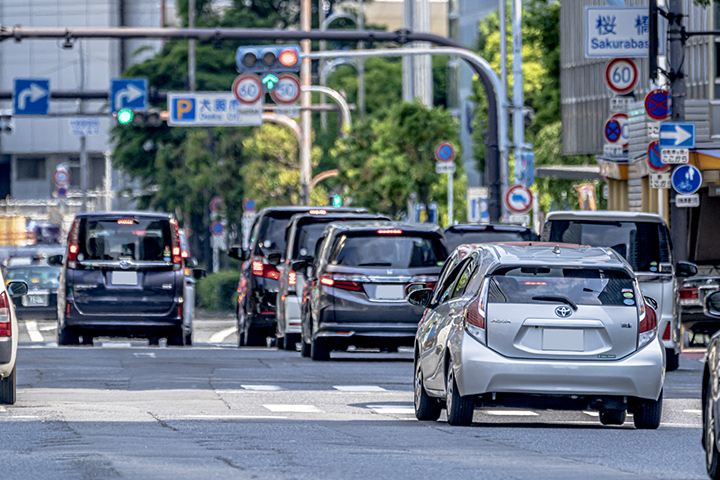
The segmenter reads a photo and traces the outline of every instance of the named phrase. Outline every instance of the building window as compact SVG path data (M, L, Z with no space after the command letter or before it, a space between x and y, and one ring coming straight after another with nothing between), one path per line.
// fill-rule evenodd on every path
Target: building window
M21 158L16 159L17 173L17 180L46 180L45 158Z

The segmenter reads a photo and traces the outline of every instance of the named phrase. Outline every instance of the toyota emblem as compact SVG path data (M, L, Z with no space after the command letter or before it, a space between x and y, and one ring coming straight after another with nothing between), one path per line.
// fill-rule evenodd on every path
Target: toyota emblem
M569 317L572 313L572 309L566 306L560 306L555 309L555 314L559 317L564 318Z

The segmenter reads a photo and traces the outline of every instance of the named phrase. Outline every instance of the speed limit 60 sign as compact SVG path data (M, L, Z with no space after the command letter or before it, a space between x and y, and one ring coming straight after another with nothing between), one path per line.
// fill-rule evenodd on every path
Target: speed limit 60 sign
M605 70L605 80L608 87L617 94L622 95L632 92L635 88L639 78L637 66L633 60L626 58L615 58L608 63Z

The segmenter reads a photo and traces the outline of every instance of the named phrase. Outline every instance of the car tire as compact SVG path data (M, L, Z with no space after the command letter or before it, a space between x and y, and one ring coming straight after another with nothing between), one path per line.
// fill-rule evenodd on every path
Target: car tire
M173 330L168 334L166 338L168 346L184 346L184 333L181 326Z
M674 349L666 349L666 371L676 371L679 367L679 357L680 359L679 353L676 353Z
M276 337L276 345L278 350L285 350L285 337Z
M14 366L10 375L1 380L0 381L0 404L7 405L11 405L15 404L16 400L16 367Z
M633 411L634 426L638 429L657 429L660 425L662 413L662 390L660 396L657 400L639 399Z
M264 330L257 329L251 329L245 332L245 346L259 347L257 346L263 347L267 346L266 340L267 336L264 334Z
M311 348L311 359L315 361L326 361L330 360L330 347L326 339L321 338L317 338L312 341Z
M93 341L94 337L92 335L81 332L82 340L81 344L84 345L89 346L93 346Z
M712 388L709 381L706 387L705 410L703 417L703 428L706 469L708 476L712 479L720 479L720 452L718 451L715 427L715 420L714 403L712 399Z
M414 403L415 415L418 420L425 421L423 420L436 421L439 417L442 409L442 405L439 399L431 397L425 391L421 365L419 361L416 358L415 365L414 398Z
M450 425L457 426L468 426L472 424L475 403L473 396L461 396L459 393L453 369L452 361L449 362L446 383L446 400L447 420Z
M296 345L298 342L298 335L296 334L286 334L283 341L283 348L288 351L296 351Z
M606 410L600 412L599 417L600 421L602 425L623 425L626 419L627 414L626 410Z
M309 358L311 355L311 344L306 342L305 341L301 339L301 346L300 353L301 351L301 356L305 358Z
M148 345L151 346L159 346L159 338L157 337L149 337L148 340Z
M238 347L242 347L245 346L246 335L245 334L245 317L244 312L241 310L242 306L238 311L237 321L238 341Z
M61 328L58 332L58 345L62 346L71 345L79 345L79 335L75 330L70 327L66 327Z

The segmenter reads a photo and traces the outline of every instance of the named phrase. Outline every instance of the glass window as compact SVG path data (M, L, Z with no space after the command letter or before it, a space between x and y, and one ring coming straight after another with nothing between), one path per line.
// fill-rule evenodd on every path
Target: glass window
M537 240L537 236L531 231L526 232L478 231L449 231L445 233L446 241L450 250L454 250L458 246L462 244L481 244L490 243L513 242L532 241Z
M286 229L290 222L290 218L277 218L266 216L260 225L258 230L255 254L268 256L267 255L275 253L284 253L286 246L286 236L285 238ZM265 246L266 242L270 242L269 246Z
M297 229L295 233L295 240L293 248L292 257L294 259L304 255L313 255L318 240L329 222L322 222L318 223L301 224Z
M86 261L116 261L125 259L140 261L171 261L171 233L169 221L164 219L144 219L140 218L129 224L120 224L117 219L99 220L86 220L81 236L82 239L77 260Z
M353 267L374 266L397 268L410 268L439 266L446 257L446 253L439 237L423 237L399 235L383 236L373 234L371 235L342 235L337 239L329 258L329 262L334 265L341 265Z
M11 268L6 271L6 281L25 281L31 289L33 287L46 288L57 288L59 285L60 267L33 266L24 268Z
M17 180L43 180L46 178L45 165L45 158L21 158L17 158L16 164L17 170Z
M463 295L468 285L476 270L476 265L474 261L470 260L466 266L461 272L457 281L453 289L453 294L452 292L451 298L456 298Z

